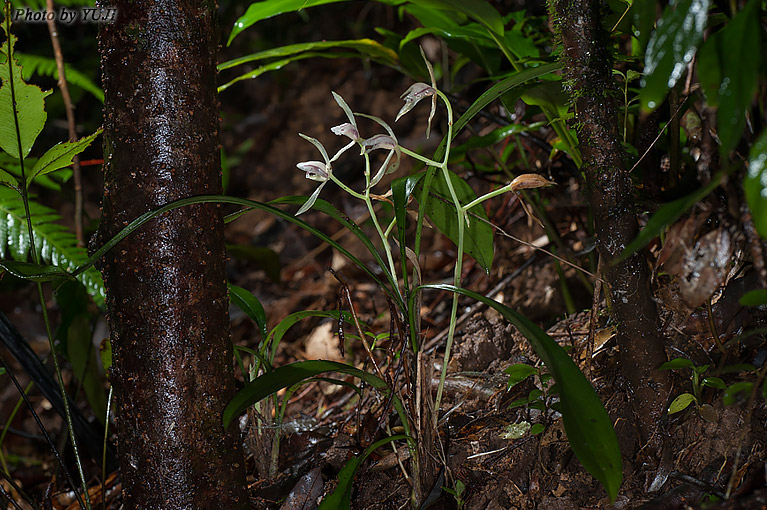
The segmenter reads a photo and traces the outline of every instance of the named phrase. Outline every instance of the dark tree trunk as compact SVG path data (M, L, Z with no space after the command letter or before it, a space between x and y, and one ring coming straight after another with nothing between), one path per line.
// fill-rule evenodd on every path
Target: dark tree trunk
M243 458L235 427L224 431L221 413L234 392L232 347L229 338L228 298L224 270L225 250L221 212L217 205L205 204L175 209L153 220L112 249L102 261L114 359L112 379L116 392L117 431L125 505L129 509L247 509ZM100 37L105 103L105 185L102 219L96 241L103 243L138 215L182 197L221 192L216 77L215 2L188 0L122 0L109 4L119 9L116 22L103 25Z
M604 275L610 290L611 313L618 323L618 340L622 370L627 383L641 441L646 443L657 431L670 391L669 372L656 370L667 359L656 306L652 298L648 265L641 254L636 254L621 262L615 262L627 244L637 236L638 228L634 208L634 188L630 177L624 166L624 153L617 128L619 124L612 88L612 63L609 36L601 25L600 2L596 0L556 0L554 13L563 45L566 78L575 99L575 112L584 171L587 181L590 206L593 212L599 252L604 264Z

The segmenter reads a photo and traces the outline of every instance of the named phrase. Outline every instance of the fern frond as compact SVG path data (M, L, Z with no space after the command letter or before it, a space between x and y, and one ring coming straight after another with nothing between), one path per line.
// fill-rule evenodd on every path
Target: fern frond
M58 79L58 72L55 60L53 58L30 54L15 52L14 55L22 67L22 75L25 80L29 80L31 76L35 74ZM87 76L70 65L65 63L65 71L68 84L74 85L80 87L91 94L103 103L104 101L104 91L99 87Z
M63 225L56 223L61 218L54 210L30 200L29 205L36 247L43 262L72 271L88 259L86 249L77 246L76 237ZM18 261L28 261L30 250L25 212L23 202L18 193L8 188L0 187L0 258L6 259L11 258ZM105 294L104 284L99 271L92 267L76 277L85 287L97 305L104 306Z

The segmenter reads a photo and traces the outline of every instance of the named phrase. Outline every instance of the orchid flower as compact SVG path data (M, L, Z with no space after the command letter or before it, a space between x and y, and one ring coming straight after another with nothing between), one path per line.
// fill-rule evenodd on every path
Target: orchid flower
M376 185L384 175L396 171L399 166L401 157L401 151L396 137L391 127L384 121L376 116L359 113L355 115L371 119L385 129L388 134L379 134L362 141L360 143L362 150L361 154L368 154L372 151L378 149L390 150L385 160L370 182L370 187ZM391 160L394 156L394 161Z
M426 57L422 47L420 49L421 55L427 67L432 85L420 82L411 85L400 97L406 102L395 117L395 122L404 115L413 109L420 100L426 97L432 97L432 103L428 120L426 134L427 138L429 138L432 119L433 119L436 110L437 90L436 80L433 67Z

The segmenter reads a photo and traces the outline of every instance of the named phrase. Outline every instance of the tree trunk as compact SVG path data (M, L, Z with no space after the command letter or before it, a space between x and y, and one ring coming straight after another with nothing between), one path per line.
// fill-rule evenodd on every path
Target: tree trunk
M640 439L643 443L655 437L671 389L669 372L656 370L667 359L656 306L652 298L648 266L642 255L637 253L623 261L616 262L626 246L639 232L634 210L633 183L623 164L625 154L621 144L617 128L619 124L612 86L611 42L601 23L599 0L556 0L554 14L562 41L567 82L575 99L575 109L579 140L591 209L593 213L599 253L605 266L604 275L610 290L611 312L618 325L618 340L622 370L628 386Z
M243 458L235 425L225 432L221 413L234 392L232 348L229 337L228 297L224 271L225 252L222 215L217 205L205 204L183 207L158 216L112 249L101 264L107 291L107 311L113 347L112 381L116 392L117 429L125 507L129 509L247 509ZM96 242L103 243L140 214L183 197L221 192L218 103L216 93L216 59L215 2L188 0L119 0L110 4L118 9L117 21L102 26L100 41L105 99L105 186L102 217Z

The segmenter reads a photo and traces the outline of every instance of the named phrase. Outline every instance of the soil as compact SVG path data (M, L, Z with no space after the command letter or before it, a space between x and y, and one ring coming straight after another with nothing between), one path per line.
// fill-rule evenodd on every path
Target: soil
M524 245L499 232L496 236L496 259L489 275L469 259L463 266L463 285L507 304L541 325L568 351L590 378L615 426L623 455L624 481L616 502L611 503L601 485L587 473L571 450L557 412L510 405L543 385L533 377L509 389L504 369L515 363L542 366L525 339L496 313L461 299L454 354L449 363L438 438L447 464L437 463L438 480L429 508L480 510L542 509L551 510L614 508L676 509L699 508L731 491L733 498L715 508L765 508L765 398L740 395L732 405L724 405L720 389L704 388L700 402L658 424L659 449L637 442L630 402L603 300L592 315L592 296L576 270L529 245L541 239L544 230L529 220L516 199L506 197L490 205L490 220L507 234L529 243ZM412 82L396 72L347 59L311 60L239 85L222 96L224 149L231 162L228 193L261 200L311 193L316 185L295 167L296 162L319 159L315 148L297 135L300 131L336 148L340 142L329 129L345 120L329 92L339 92L354 109L392 120L401 104L399 96ZM258 509L316 508L317 494L328 494L338 484L338 474L348 460L401 424L376 393L366 389L361 400L350 389L313 382L293 394L284 420L278 472L268 477L252 427L246 427L245 439L252 506ZM357 314L376 334L389 331L388 306L381 292L361 272L310 235L270 216L253 211L227 226L227 240L233 248L227 268L230 281L253 292L265 306L269 329L295 310L337 310L340 285L326 268L331 267L348 283ZM666 327L668 358L688 357L700 365L763 364L766 352L760 335L734 345L725 361L718 352L703 310L678 303L671 283L658 278L656 291ZM560 233L567 252L557 252L583 268L591 263L586 211L578 179L568 174L568 167L540 147L523 141L529 164L550 174L560 186L542 192L550 221ZM50 483L53 509L77 507L39 435L24 436L22 432L38 430L27 414L17 418L2 449L15 457L11 476L29 493L41 494ZM361 510L409 508L412 489L389 445L372 454L358 471L351 493L351 508ZM0 295L0 306L42 356L47 348L31 287L22 287ZM728 288L751 284L732 277L718 285L713 310L721 334L730 339L747 328L766 324L764 311L745 311L728 297ZM436 353L432 376L434 394L441 366L450 305L449 294L430 292L423 301L423 342ZM433 229L423 235L421 264L424 282L451 282L456 247ZM431 155L441 135L423 136L428 109L424 106L395 125L402 144ZM303 358L308 350L304 340L321 325L321 320L304 320L292 327L281 342L275 362L276 366ZM321 197L367 228L365 210L334 186L325 186ZM232 339L239 346L254 348L259 344L255 324L232 307ZM365 257L365 251L319 213L307 213L303 219L338 238L356 256ZM33 392L31 398L49 432L62 432L62 424L45 400ZM357 189L364 182L357 166L344 160L336 168L341 179ZM362 365L365 352L347 330L345 361ZM0 417L8 417L19 395L9 385L0 392ZM119 475L113 472L107 483L109 508L120 508ZM511 438L509 426L522 423L543 425L543 432ZM464 176L477 193L491 189L492 178L468 172ZM692 391L689 371L676 370L674 395ZM727 384L756 378L754 374L738 372L722 376ZM454 488L457 479L466 486L460 498L438 490L440 486ZM99 491L100 467L90 461L85 468ZM567 288L576 313L568 314L562 288ZM397 451L406 473L411 466L406 449ZM545 144L551 133L545 129L533 134ZM414 167L408 162L397 175L404 175ZM302 506L294 506L295 495L304 495ZM658 252L649 252L650 263L657 264Z

